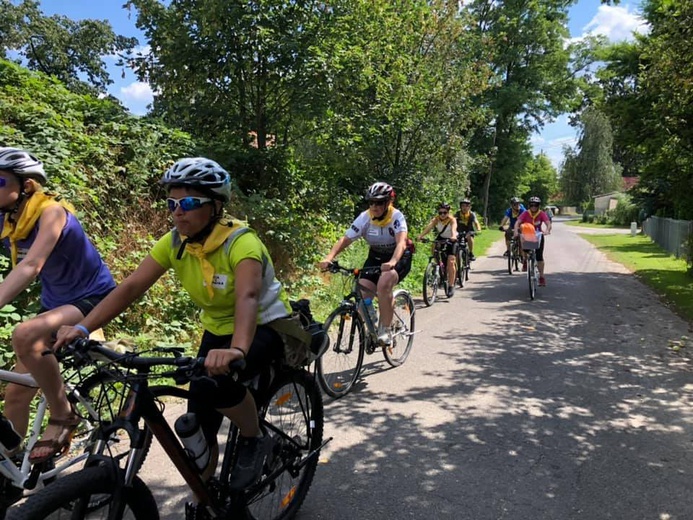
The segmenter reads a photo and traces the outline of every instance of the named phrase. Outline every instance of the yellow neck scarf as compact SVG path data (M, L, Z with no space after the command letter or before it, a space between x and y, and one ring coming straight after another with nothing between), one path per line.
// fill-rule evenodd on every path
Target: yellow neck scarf
M539 210L535 213L530 210L528 210L529 213L532 218L533 222L534 223L539 215L541 210Z
M380 227L384 227L388 225L392 220L394 212L394 207L390 204L386 213L381 220L376 220L372 212L369 208L369 214L371 218L371 224Z
M228 237L242 225L240 221L221 219L214 227L212 231L202 244L198 243L187 243L184 250L199 259L206 288L210 299L214 298L213 279L215 272L214 267L206 258L208 254L214 251L224 244ZM187 236L181 235L182 240L186 240Z
M439 216L437 218L439 223L444 226L449 224L452 220L449 215L444 219L440 219L442 218Z
M17 263L17 241L26 239L34 228L41 216L45 208L57 204L61 205L71 213L75 212L74 207L70 204L58 198L54 195L47 193L38 191L29 196L17 222L11 222L9 213L5 215L4 223L0 239L9 238L11 249L11 256L13 268Z

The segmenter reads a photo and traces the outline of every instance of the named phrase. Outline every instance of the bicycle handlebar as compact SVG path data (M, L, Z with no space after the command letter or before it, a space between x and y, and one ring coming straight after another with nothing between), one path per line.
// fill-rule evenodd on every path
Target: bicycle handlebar
M74 365L82 365L95 361L108 361L126 369L133 369L140 373L146 373L152 368L158 366L166 366L175 367L175 370L157 375L173 378L177 384L183 384L194 380L210 379L206 374L204 357L197 358L186 356L182 356L178 350L173 349L174 357L148 357L142 356L138 353L119 353L104 346L100 342L86 338L78 338L67 344L57 355L59 360L63 361L71 357ZM236 374L245 368L245 360L240 359L230 363L229 368Z
M359 277L364 274L381 274L381 266L376 266L360 268L348 268L340 266L337 261L333 261L328 267L326 271L333 273L342 273L354 276Z

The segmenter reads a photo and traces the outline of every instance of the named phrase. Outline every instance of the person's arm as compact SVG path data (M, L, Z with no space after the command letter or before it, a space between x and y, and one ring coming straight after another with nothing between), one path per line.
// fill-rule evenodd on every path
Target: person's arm
M481 227L478 216L475 213L474 220L474 227L477 231L481 231Z
M58 205L52 205L44 209L39 221L39 230L35 240L26 255L11 271L0 285L0 309L12 301L35 280L43 268L48 258L53 251L59 239L66 222L67 216L63 207Z
M318 264L321 269L327 269L334 260L337 255L342 251L348 247L354 240L347 237L348 236L342 236L334 245L331 250L325 258Z
M451 240L453 241L457 241L457 221L455 217L451 217L452 221L451 222Z
M149 254L132 274L131 274L102 300L78 325L90 332L102 327L120 314L139 298L165 273L166 269L156 262ZM59 330L54 348L58 348L78 337L83 337L87 335L79 328L68 326L62 326Z
M396 241L396 245L395 250L391 258L388 262L383 263L381 267L382 271L388 271L393 269L397 263L402 257L406 248L406 242L408 233L405 231L396 234L395 237Z
M520 214L516 220L513 230L514 237L515 235L516 237L519 233L519 228L521 223L524 222L524 217L523 219L524 212Z
M552 221L545 213L546 217L545 223L546 225L546 230L545 234L547 235L551 235Z
M262 287L262 264L254 259L248 258L239 262L234 270L235 278L235 298L234 332L229 348L211 349L206 357L205 366L211 375L227 374L229 364L238 359L244 359L247 355L256 333L259 299Z
M504 227L506 223L509 223L509 219L507 215L504 215L499 226L499 229L503 230L503 226Z

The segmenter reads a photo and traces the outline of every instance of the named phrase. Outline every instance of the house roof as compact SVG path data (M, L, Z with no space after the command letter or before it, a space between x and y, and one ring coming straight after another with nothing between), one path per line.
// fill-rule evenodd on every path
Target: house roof
M622 177L624 184L625 191L626 190L628 190L632 188L637 185L639 181L639 177L635 176L631 177Z

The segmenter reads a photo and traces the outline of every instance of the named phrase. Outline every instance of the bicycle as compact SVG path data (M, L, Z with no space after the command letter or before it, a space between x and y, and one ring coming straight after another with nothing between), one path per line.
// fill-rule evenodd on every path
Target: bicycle
M458 285L462 288L464 287L464 283L469 280L469 272L471 264L469 248L466 239L466 232L458 232L458 248L456 257L457 259L457 279Z
M373 354L379 345L377 327L366 308L359 279L363 274L380 273L380 267L355 268L344 268L334 261L327 270L332 273L339 273L352 278L352 287L350 292L327 318L324 327L330 339L330 346L316 362L318 382L325 393L334 398L342 397L350 391L359 376L365 354ZM399 289L393 292L393 319L391 327L392 341L390 346L382 345L382 352L387 362L393 367L399 366L405 362L411 350L414 338L415 308L414 302L409 292L403 289Z
M454 243L448 239L441 239L439 240L434 240L434 248L424 272L423 283L423 295L424 303L429 307L434 304L437 298L437 293L439 288L443 288L444 294L448 295L449 285L447 277L447 258L446 251L449 244ZM421 243L429 243L432 241L422 237Z
M518 238L511 234L509 238L509 247L506 251L507 255L507 262L508 274L512 275L514 271L519 271L519 267L522 260L519 237ZM510 228L506 231L503 227L498 228L506 234L513 229Z
M151 377L172 378L179 385L205 378L204 358L184 357L177 353L174 357L147 357L136 354L116 354L93 340L78 339L65 347L82 356L87 364L95 356L105 357L121 370L121 379L129 389L129 395L119 415L112 420L102 422L97 430L106 438L113 430L124 429L129 433L131 448L124 468L107 457L95 456L85 469L67 476L33 496L12 511L8 520L25 520L56 519L63 513L73 520L88 518L88 505L94 496L110 495L111 499L99 513L107 513L110 520L133 518L137 520L151 520L159 518L158 508L150 490L137 475L138 461L142 454L142 440L149 430L157 439L198 500L198 504L186 503L185 519L242 518L276 520L293 517L305 499L316 471L320 449L331 439L323 442L324 415L321 394L312 376L304 370L286 367L277 359L250 382L249 388L256 400L261 427L272 442L260 479L246 489L239 491L229 489L229 479L235 463L235 449L239 433L235 425L230 428L219 475L203 481L199 470L163 416L164 404L161 399L168 396L187 399L190 391L178 386L148 384ZM244 364L242 360L229 366L237 374Z
M117 403L124 396L112 374L102 366L92 365L89 370L71 370L69 355L60 352L57 357L63 364L62 376L65 382L67 397L74 411L82 420L82 424L77 428L70 452L61 459L51 459L43 463L32 465L29 460L30 452L40 436L47 409L47 400L42 393L38 399L35 414L24 441L24 450L12 455L0 441L0 518L5 518L8 508L21 499L25 490L33 490L40 484L46 485L54 482L58 476L67 470L87 460L90 455L116 452L119 437L115 432L112 436L97 441L94 436L94 430L100 416L115 416ZM0 381L38 389L38 385L30 374L23 374L0 369ZM144 438L145 456L151 443L151 437ZM5 417L0 413L1 420L6 421Z
M539 280L539 275L536 257L536 252L540 246L542 238L542 233L538 230L535 234L537 240L533 241L522 239L522 249L527 251L527 262L528 266L527 273L530 297L531 301L535 299Z

